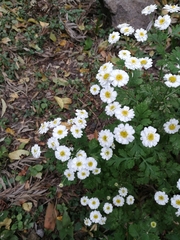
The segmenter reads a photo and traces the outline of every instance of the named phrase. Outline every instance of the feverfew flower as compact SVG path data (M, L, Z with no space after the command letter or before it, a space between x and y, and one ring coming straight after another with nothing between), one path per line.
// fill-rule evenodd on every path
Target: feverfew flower
M61 121L61 118L58 118L54 119L54 120L49 122L49 127L52 128L56 127L56 126L60 125Z
M82 109L83 110L76 109L75 115L80 118L81 118L85 119L88 118L88 112L86 110Z
M135 133L135 129L134 131L133 127L126 123L127 124L120 124L114 129L114 133L115 139L116 141L122 144L128 144L134 140L134 138L133 134Z
M84 220L84 224L87 226L91 226L92 223L90 219L86 218Z
M80 150L76 153L76 157L80 157L87 158L87 155L85 151L84 150Z
M80 171L81 169L85 169L86 167L86 159L82 157L76 157L72 159L70 163L70 168L71 168L75 171Z
M105 87L110 85L110 75L111 71L107 70L109 71L102 71L97 73L96 78L99 82L102 87Z
M62 161L63 162L67 161L68 160L69 160L71 153L70 149L67 147L63 145L58 147L57 148L55 152L55 156L57 159Z
M178 218L180 215L180 209L179 207L175 213L175 214Z
M38 144L36 144L31 148L31 152L34 158L39 158L41 153L41 152L40 148Z
M123 122L127 122L132 120L133 119L135 115L134 110L129 108L128 106L123 106L125 107L120 108L115 111L115 115L117 119Z
M141 66L141 68L143 68L147 70L148 69L151 67L152 67L153 61L152 63L152 59L148 57L143 57L145 58L141 58L139 59Z
M177 185L176 185L179 190L180 190L180 178L177 182Z
M113 204L118 207L120 207L124 205L124 198L122 196L118 195L114 197L113 200Z
M151 126L147 127L146 127L142 130L140 136L141 134L141 138L140 138L142 142L142 143L145 147L149 147L150 148L154 146L156 146L160 139L160 135L157 133L155 132L158 130Z
M118 191L119 195L123 197L125 197L127 195L128 191L128 189L124 187L121 187Z
M131 35L134 31L134 28L131 26L125 26L120 28L120 32L126 36L127 36Z
M142 28L136 30L134 35L136 39L138 42L142 42L146 41L148 37L147 32L147 31Z
M98 95L100 91L100 89L99 85L95 84L90 87L90 91L92 95Z
M180 195L174 195L171 199L171 205L175 208L176 208L180 209Z
M111 103L111 102L115 101L115 100L117 96L117 92L113 90L115 89L111 87L106 87L104 88L100 91L100 97L102 101L103 102L107 103Z
M111 116L113 116L116 110L120 108L122 106L118 103L120 102L116 102L115 100L115 102L108 104L105 108L106 115Z
M169 197L168 196L165 192L159 191L155 193L154 198L156 202L160 205L166 205L169 200Z
M120 38L120 36L119 32L115 32L115 31L111 33L108 38L108 42L111 44L113 44L117 42Z
M119 86L117 87L121 87L127 84L129 80L129 75L123 70L116 69L111 72L111 76L110 77L111 83L114 87Z
M142 68L141 67L141 65L139 59L135 57L130 57L125 60L125 65L127 68L133 70Z
M169 5L167 4L162 8L168 12L172 13L177 12L179 12L180 11L180 7L177 5Z
M168 28L171 22L171 19L169 15L165 15L163 16L159 16L157 20L156 19L154 25L157 29L161 30L164 30Z
M92 209L97 209L99 207L100 203L99 199L95 197L96 198L90 198L88 202L89 207Z
M169 87L175 87L175 88L180 86L180 75L165 74L163 78L165 80L165 84Z
M127 50L120 50L118 54L118 57L123 60L125 60L131 56L131 52Z
M99 223L102 217L101 213L99 211L95 210L91 212L90 215L90 220L94 223Z
M110 62L106 62L108 63L104 63L99 69L98 72L111 72L113 69L113 64Z
M178 125L179 121L175 119L171 119L163 125L164 129L166 133L173 134L179 131L180 127L180 125Z
M59 142L57 138L53 137L52 137L50 138L49 138L47 142L48 148L50 148L54 150L56 150L59 145Z
M97 161L92 157L88 157L86 160L85 165L86 163L86 168L90 171L94 171L92 170L96 169L97 165Z
M126 198L126 202L128 205L132 205L133 204L135 200L133 196L131 195L130 195Z
M111 147L111 146L113 143L114 139L113 134L109 129L104 129L106 130L101 130L99 133L98 140L101 146L104 147Z
M104 160L108 160L112 157L113 153L112 149L108 147L103 147L101 150L100 156L101 154L101 156Z
M66 127L67 126L61 125L58 126L54 128L52 133L53 137L57 138L58 139L62 139L68 135L68 131Z
M98 175L101 171L101 168L96 168L95 169L94 168L92 172L94 175Z
M64 172L64 174L67 178L69 181L73 181L75 178L74 172L72 170L68 169L67 168Z
M102 217L99 222L100 225L104 225L106 222L107 218L106 217Z
M113 210L113 205L110 203L105 203L103 207L103 211L107 214L111 213Z
M82 196L84 197L81 197L80 201L81 205L86 206L88 205L89 199L87 196Z
M47 133L47 132L49 129L49 122L43 122L43 124L42 122L38 131L40 134Z
M89 170L85 169L82 169L77 172L77 177L82 180L87 178L87 176L88 178L90 174Z
M75 119L74 117L73 123L78 127L82 129L83 129L87 126L87 122L86 119L80 117L76 117Z
M151 4L153 5L150 5L144 8L141 12L142 14L147 15L151 14L153 12L157 9L157 5L155 4Z
M121 24L120 24L116 27L120 29L121 29L121 28L130 26L131 25L127 23L123 23Z
M77 138L81 138L83 133L81 128L78 126L77 125L73 125L70 129L71 134L72 132L73 137L77 139Z

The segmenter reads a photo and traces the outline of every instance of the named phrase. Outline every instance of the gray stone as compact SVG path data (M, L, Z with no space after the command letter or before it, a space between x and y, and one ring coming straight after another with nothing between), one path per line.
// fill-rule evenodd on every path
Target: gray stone
M128 23L136 29L141 27L146 29L146 28L151 21L152 19L152 14L150 15L142 15L141 12L142 9L151 4L154 4L154 0L103 0L100 2L103 2L104 6L109 10L109 14L111 14L112 26L115 27L119 24L124 23Z

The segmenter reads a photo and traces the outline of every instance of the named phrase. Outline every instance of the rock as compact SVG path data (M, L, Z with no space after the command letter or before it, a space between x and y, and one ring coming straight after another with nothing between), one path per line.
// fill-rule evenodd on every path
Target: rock
M141 12L142 9L151 4L154 4L154 0L101 0L99 1L103 4L105 8L109 10L109 14L111 15L112 25L114 28L119 24L124 23L128 23L136 29L141 27L145 29L148 25L152 19L152 14L150 15L142 15Z

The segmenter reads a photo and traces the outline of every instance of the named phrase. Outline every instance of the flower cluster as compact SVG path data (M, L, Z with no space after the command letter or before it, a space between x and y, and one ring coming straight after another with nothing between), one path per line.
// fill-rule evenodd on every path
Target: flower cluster
M107 215L113 212L113 208L116 207L122 207L125 203L125 201L127 205L131 205L134 204L135 199L134 196L130 195L128 195L128 189L124 187L120 187L118 191L119 194L113 197L112 202L113 203L107 202L103 203L100 203L100 201L97 197L89 198L87 196L83 196L80 200L81 205L83 206L87 206L92 210L90 213L89 218L85 218L84 220L84 224L87 226L91 226L92 223L97 223L101 225L103 225L106 223L107 217L108 216L103 216L101 212L98 209L100 205L101 204L102 206L103 212Z

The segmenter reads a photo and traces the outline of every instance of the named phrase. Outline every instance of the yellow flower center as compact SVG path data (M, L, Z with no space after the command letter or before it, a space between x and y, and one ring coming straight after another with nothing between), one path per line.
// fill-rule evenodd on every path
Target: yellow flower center
M121 131L120 133L121 137L126 138L128 135L127 131Z
M174 76L170 76L169 79L169 81L173 83L176 82L176 77Z
M132 64L136 64L136 60L134 59L132 59L131 62Z
M147 138L149 141L153 141L154 139L154 134L153 133L149 133L147 137Z
M105 154L107 156L111 153L108 151L106 151Z
M117 74L116 76L116 80L119 81L120 81L124 78L123 77L121 74Z
M94 165L93 164L92 162L88 162L88 166L90 167Z
M60 156L63 156L61 157L65 156L65 152L63 151L61 151L60 154Z
M165 20L164 18L163 18L159 20L159 24L161 25L164 24Z
M114 110L115 108L115 106L113 104L111 107L110 105L110 110Z
M124 32L128 32L129 30L129 28L125 28L124 31Z
M64 132L62 130L58 130L58 132L56 132L60 135Z
M122 201L119 199L117 199L116 202L119 203Z
M107 141L107 136L106 135L102 137L103 141Z
M160 195L162 196L159 196L159 200L163 201L164 200L164 196Z
M141 65L143 65L147 64L147 60L143 59L142 61L141 59Z
M105 73L103 76L103 79L106 80L109 78L110 74L109 73Z
M123 116L127 116L128 115L128 111L127 110L123 110L122 113Z
M180 205L180 199L177 199L176 202L177 205Z
M98 215L96 213L94 216L94 219L97 219L98 217Z
M105 91L105 96L106 98L110 98L111 97L111 93L107 91L106 93Z
M79 167L82 166L82 162L77 162L77 166Z
M144 36L144 32L140 32L139 34L142 38Z
M176 125L174 124L170 124L169 127L170 130L174 130L176 127Z

